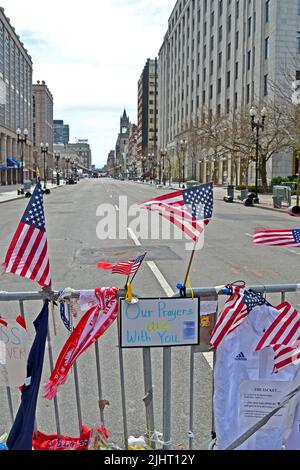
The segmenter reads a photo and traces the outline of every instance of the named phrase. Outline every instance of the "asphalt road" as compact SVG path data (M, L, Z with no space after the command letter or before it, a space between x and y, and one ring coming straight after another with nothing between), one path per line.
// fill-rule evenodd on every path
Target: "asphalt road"
M177 283L183 281L190 253L185 250L185 240L164 240L159 232L161 221L156 215L151 230L157 239L136 239L139 230L146 227L145 218L140 227L132 225L134 217L129 218L128 222L132 229L127 239L98 240L97 229L103 204L110 204L117 216L126 214L120 196L127 196L128 206L134 211L132 206L164 192L148 185L104 179L82 181L78 186L66 186L55 190L45 200L46 220L53 282L55 290L70 287L81 290L111 285L123 286L123 278L97 270L97 262L101 260L113 262L133 258L143 251L148 251L147 260L156 264L144 264L134 283L134 290L141 296L166 296L166 292L175 292ZM216 201L214 218L207 229L203 250L196 254L191 277L193 286L199 287L223 285L241 279L248 284L281 284L300 282L299 259L300 251L283 248L257 247L252 244L251 235L256 227L277 228L297 227L297 220L284 214ZM122 446L122 417L116 324L99 341L104 398L111 403L105 414L105 423L114 442ZM189 348L175 348L172 357L172 415L173 427L172 438L173 446L183 443L187 446L189 427ZM146 431L144 405L143 366L142 351L124 351L126 383L126 394L129 434L138 437ZM211 419L212 370L208 360L201 353L196 356L195 403L194 420L195 448L206 448L210 439ZM79 359L78 365L83 421L88 427L100 423L94 351L89 350ZM0 205L0 260L4 259L7 248L26 205L27 201L20 200ZM62 387L58 395L61 417L62 433L72 435L78 435L78 426L74 387L74 375L72 372L66 385ZM152 353L155 415L155 426L157 431L162 431L162 350L155 349ZM40 398L38 410L38 428L48 434L56 431L52 404ZM31 281L3 275L0 279L0 291L30 291L38 289ZM0 389L0 434L10 429L10 422L5 389ZM57 318L59 332L52 340L55 359L68 335ZM1 303L0 314L13 319L19 312L18 303ZM25 309L32 335L31 321L37 316L40 307L39 303L29 303ZM18 391L13 391L14 410L18 405ZM295 305L300 304L299 295L289 296ZM48 362L46 362L43 381L49 377ZM163 281L159 282L157 276L163 275ZM115 236L110 224L110 236ZM277 296L274 301L281 299Z

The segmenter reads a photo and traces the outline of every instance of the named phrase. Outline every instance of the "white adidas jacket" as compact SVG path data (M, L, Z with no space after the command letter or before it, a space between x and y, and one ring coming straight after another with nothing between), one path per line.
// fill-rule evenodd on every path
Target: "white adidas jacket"
M274 365L274 352L270 347L260 352L255 352L258 343L267 327L273 322L278 315L278 311L266 306L256 307L240 326L232 333L225 338L218 348L216 355L216 363L214 373L214 410L215 428L217 436L217 448L222 451L252 426L242 426L240 420L240 384L246 380L281 381L293 382L300 366L291 365L277 374L272 373ZM239 450L270 450L295 449L300 450L300 405L298 407L299 395L283 413L282 429L266 429L262 428L239 448Z

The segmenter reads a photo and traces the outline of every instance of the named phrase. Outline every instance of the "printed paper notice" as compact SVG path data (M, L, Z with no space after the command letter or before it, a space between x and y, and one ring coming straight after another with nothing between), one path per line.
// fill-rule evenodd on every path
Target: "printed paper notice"
M278 406L279 402L290 392L292 384L290 382L280 381L244 381L240 387L240 424L247 427L250 427L255 424ZM264 427L264 429L282 428L283 420L285 410L283 407Z

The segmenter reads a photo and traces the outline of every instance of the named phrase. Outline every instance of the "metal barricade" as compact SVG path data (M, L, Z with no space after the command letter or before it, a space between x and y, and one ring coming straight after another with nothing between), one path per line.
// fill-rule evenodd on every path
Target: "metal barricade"
M163 429L162 445L165 450L171 449L172 443L172 348L166 346L163 350ZM154 405L151 348L143 348L143 364L145 396L144 400L146 415L146 435L149 445L154 449L156 448L155 435ZM194 418L195 408L194 403L195 381L195 354L200 353L197 347L190 347L189 384L190 395L186 398L189 405L189 449L193 450L194 436ZM58 293L52 293L51 298L47 298L47 293L43 292L15 293L0 292L0 303L18 301L22 318L26 320L24 303L30 301L41 301L57 299ZM130 378L130 371L126 371L124 363L123 350L119 347L118 355L119 365L121 399L122 411L124 449L128 448L128 416L125 378L127 373ZM300 285L296 284L286 285L257 285L248 287L257 292L265 294L281 294L281 302L285 301L286 293L297 293L300 289ZM77 365L75 363L73 370L78 427L81 432L83 417ZM99 402L103 401L102 378L103 374L99 344L97 341L94 346L97 380L98 396ZM204 297L214 295L222 296L226 295L224 291L212 288L196 288L191 291L187 289L187 296ZM61 417L62 410L59 405L59 401L56 396L53 401L54 412L57 434L62 434ZM8 386L6 392L11 422L13 422L16 412L13 406L12 393ZM54 366L54 360L52 346L52 340L49 328L47 341L50 367L51 373ZM104 408L99 411L101 423L105 424ZM71 293L72 297L76 298L80 297L80 291ZM119 295L125 296L124 292ZM118 333L120 327L118 322ZM182 295L178 293L176 297Z

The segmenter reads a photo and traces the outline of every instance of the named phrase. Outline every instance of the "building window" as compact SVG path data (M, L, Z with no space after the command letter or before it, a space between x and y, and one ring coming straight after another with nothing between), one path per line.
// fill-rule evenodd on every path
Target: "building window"
M236 50L238 49L239 45L239 31L237 31L236 34L235 40L235 44Z
M299 55L300 53L300 31L298 31L297 34L297 51Z
M264 96L268 96L268 75L267 73L264 77Z
M268 23L270 18L270 0L267 0L266 3L266 23ZM298 1L298 14L300 14L300 4L299 0Z
M231 43L229 43L227 47L227 60L229 61L231 58Z
M210 85L210 99L213 99L213 85Z
M248 105L250 102L250 84L248 84L246 90L246 101Z
M222 52L220 52L218 56L218 68L221 68L222 64Z
M249 71L251 67L251 51L248 51L247 56L247 70Z
M230 86L231 78L231 74L229 70L227 73L227 88L231 87Z
M230 99L227 99L226 104L226 113L229 114L230 112Z
M265 40L265 59L267 60L269 57L269 38L268 36Z
M252 29L252 17L249 17L248 20L248 37L252 36L251 35Z
M221 85L222 81L220 77L218 80L218 94L222 93L221 92L221 87L222 89Z
M237 81L238 77L239 73L238 74L239 70L239 64L240 63L236 62L235 67L235 78Z

